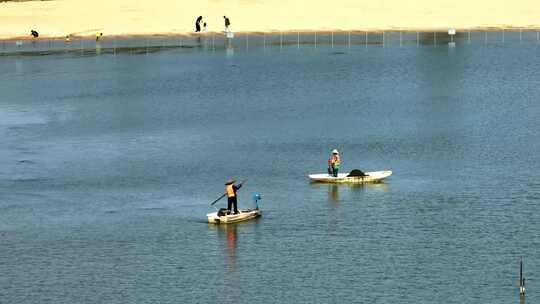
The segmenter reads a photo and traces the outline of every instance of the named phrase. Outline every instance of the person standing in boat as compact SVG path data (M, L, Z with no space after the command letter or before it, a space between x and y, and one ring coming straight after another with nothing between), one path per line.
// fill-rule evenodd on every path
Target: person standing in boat
M341 161L338 150L336 149L334 149L330 158L328 161L328 171L329 175L336 177L338 176L339 168L340 170Z
M239 190L242 186L242 184L238 185L238 186L234 184L236 182L233 180L228 180L225 185L226 193L228 200L228 210L229 214L231 213L231 209L233 206L234 214L238 214L237 201L237 190Z

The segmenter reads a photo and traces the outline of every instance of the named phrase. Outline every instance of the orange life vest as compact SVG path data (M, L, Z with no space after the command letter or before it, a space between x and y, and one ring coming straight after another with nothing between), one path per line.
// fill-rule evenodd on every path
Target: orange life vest
M226 185L226 189L227 197L235 197L236 195L233 188L233 184L228 184L230 185Z

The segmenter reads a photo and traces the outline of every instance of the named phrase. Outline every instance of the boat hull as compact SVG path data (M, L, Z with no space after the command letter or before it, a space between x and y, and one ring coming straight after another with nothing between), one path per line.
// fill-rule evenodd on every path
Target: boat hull
M348 174L350 173L342 173L338 174L338 177L331 176L327 174L314 174L308 175L309 179L313 182L326 183L347 183L352 184L373 183L380 182L384 179L392 175L392 171L388 170L384 171L365 172L366 176L355 176L349 177Z
M240 214L234 214L218 216L217 212L207 214L208 222L214 224L223 224L236 223L245 221L253 219L261 216L262 212L258 209L242 209L244 210L239 210Z

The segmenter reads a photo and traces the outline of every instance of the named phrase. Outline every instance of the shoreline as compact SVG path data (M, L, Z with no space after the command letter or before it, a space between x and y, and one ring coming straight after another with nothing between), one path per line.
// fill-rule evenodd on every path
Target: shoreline
M107 37L190 36L194 34L196 17L201 15L209 33L223 33L224 15L231 19L231 31L240 36L255 33L269 34L282 33L286 34L307 33L400 31L405 32L444 32L453 27L459 32L470 31L540 30L540 7L536 0L495 1L491 0L417 0L410 2L395 0L376 1L370 0L337 0L330 2L322 0L211 0L188 1L168 0L145 1L110 0L53 0L47 1L13 2L0 2L0 40L23 39L30 36L30 30L35 30L44 38L54 39L68 36L90 38L101 32Z
M357 29L345 30L341 29L303 30L287 30L281 31L277 30L261 31L242 31L234 32L235 36L244 36L251 35L255 36L274 35L281 35L286 36L315 34L328 35L333 33L337 34L356 33L413 33L438 33L447 34L449 28L367 28L365 29ZM200 33L190 32L167 32L145 33L105 34L99 39L120 39L153 38L172 38L177 37L184 38L209 37L224 36L224 31L209 31ZM508 26L510 27L485 27L463 28L454 28L457 35L464 33L493 32L540 32L540 26L520 27ZM64 40L67 35L45 35L40 33L39 38L34 38L29 35L25 36L0 36L0 41L15 41L58 40ZM95 40L95 34L82 35L78 34L69 35L70 39Z

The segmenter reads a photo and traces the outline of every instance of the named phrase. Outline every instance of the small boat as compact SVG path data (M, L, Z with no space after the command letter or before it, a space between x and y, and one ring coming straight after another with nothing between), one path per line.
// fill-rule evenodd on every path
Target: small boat
M336 177L332 176L328 174L312 174L308 175L310 180L313 182L328 183L350 183L355 184L368 183L381 182L383 179L392 175L392 171L389 170L383 171L363 172L359 170L353 170L348 173L341 173Z
M263 213L258 209L240 209L238 214L228 214L227 209L222 208L219 211L207 214L208 222L215 224L222 224L235 223L245 221L259 217Z

